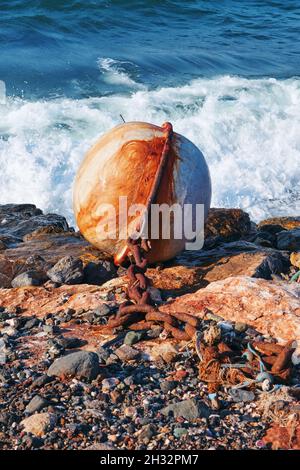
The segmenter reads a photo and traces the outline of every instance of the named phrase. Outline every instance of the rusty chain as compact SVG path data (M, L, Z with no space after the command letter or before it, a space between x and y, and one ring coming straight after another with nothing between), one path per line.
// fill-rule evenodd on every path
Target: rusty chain
M177 339L186 340L193 338L197 328L198 320L188 314L182 313L175 313L167 314L160 312L157 306L153 305L150 294L150 279L146 276L147 266L147 260L146 253L151 250L150 241L141 237L136 239L128 238L125 250L114 258L118 265L129 258L130 264L127 270L129 281L127 292L128 301L121 305L116 315L108 321L107 328L129 327L136 330L148 328L155 324L163 324L165 330L172 336ZM160 160L153 182L149 197L147 199L145 215L147 214L155 200L157 193L172 144L173 128L171 123L165 122L162 127L166 133L165 141ZM140 225L135 229L140 232Z

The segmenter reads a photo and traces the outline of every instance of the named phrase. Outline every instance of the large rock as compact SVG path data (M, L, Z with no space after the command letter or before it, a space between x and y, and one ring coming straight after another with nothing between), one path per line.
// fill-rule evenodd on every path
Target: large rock
M100 260L93 260L87 263L86 264L84 270L84 282L88 284L101 285L117 276L117 271L115 265L111 261L99 259Z
M291 284L274 282L243 276L237 276L214 282L192 294L187 294L161 307L163 312L179 311L189 313L203 319L208 311L233 322L241 322L250 325L262 333L276 338L280 341L285 342L293 338L300 340L300 286L296 283Z
M55 360L49 368L47 372L48 376L71 377L85 378L88 380L92 380L96 378L99 372L99 361L98 356L96 353L84 351L79 351L70 354L66 356L61 357Z
M147 270L147 276L151 279L154 286L162 291L162 295L166 298L171 295L176 296L195 291L201 287L205 287L208 283L234 276L242 275L267 279L272 279L273 274L279 275L288 271L290 264L288 256L277 251L268 249L262 249L251 243L241 242L225 243L212 250L205 250L198 252L184 253L171 263L175 265L156 270L152 268ZM180 264L176 264L177 259Z
M60 284L78 284L82 282L84 277L83 266L82 260L78 258L75 258L71 256L65 256L56 263L51 269L47 271L47 276L54 282Z
M210 208L208 216L205 225L205 239L210 238L216 238L229 241L237 240L250 233L252 229L252 225L250 219L249 214L240 209Z
M277 248L281 250L292 251L296 251L300 250L300 228L299 228L287 231L282 231L277 234Z
M274 217L262 220L258 225L259 228L262 228L267 225L274 225L282 227L282 229L291 230L296 228L300 228L300 217L294 216L288 216L286 217Z
M9 204L0 206L0 234L15 237L22 241L23 237L28 234L31 233L40 228L49 226L54 227L58 230L63 231L68 231L69 229L68 223L64 217L57 214L43 214L41 210L30 204Z
M52 413L45 412L43 413L35 414L28 417L21 421L20 425L22 426L24 431L40 437L44 435L46 432L51 431L54 427L57 421L57 416Z

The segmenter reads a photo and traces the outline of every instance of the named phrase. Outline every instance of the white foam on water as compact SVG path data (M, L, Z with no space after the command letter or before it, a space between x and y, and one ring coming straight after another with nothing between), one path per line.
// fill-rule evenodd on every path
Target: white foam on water
M112 85L121 85L127 87L141 89L146 88L141 84L137 83L130 75L128 68L136 67L132 62L122 61L110 58L98 58L97 63L101 73L103 77L106 82Z
M14 202L19 203L32 202L44 210L58 212L65 215L72 221L72 185L75 173L85 152L100 135L121 122L120 113L126 121L137 120L147 121L159 125L168 120L172 122L175 130L189 138L202 150L210 169L213 187L213 205L221 207L240 207L248 211L255 220L277 214L300 215L300 78L293 78L285 80L267 79L249 79L225 76L212 79L199 79L181 87L134 91L129 95L116 95L78 100L64 99L31 102L8 97L5 104L0 105L1 120L0 127L0 203Z

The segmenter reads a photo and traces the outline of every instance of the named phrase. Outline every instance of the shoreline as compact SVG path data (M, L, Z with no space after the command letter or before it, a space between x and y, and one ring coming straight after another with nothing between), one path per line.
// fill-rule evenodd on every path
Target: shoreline
M56 214L44 214L33 205L0 205L0 380L1 384L0 439L2 449L178 449L230 449L286 448L299 446L298 437L287 424L289 417L294 414L293 426L299 427L298 403L300 379L300 356L294 343L288 346L290 356L282 368L272 375L274 383L258 383L240 389L215 379L213 387L207 379L194 342L173 339L160 321L141 330L117 328L113 331L105 331L105 326L118 307L126 298L127 279L124 270L116 268L108 257L94 248L69 227L64 217ZM148 268L147 275L152 281L152 295L162 312L171 316L178 311L187 313L197 320L197 328L202 334L204 353L223 344L241 358L248 344L266 343L279 351L291 339L300 340L300 284L293 280L300 268L300 217L277 217L255 224L242 209L211 209L206 226L205 248L199 252L183 252L172 261ZM270 369L276 358L274 353L262 356ZM282 409L275 409L280 400L285 404Z

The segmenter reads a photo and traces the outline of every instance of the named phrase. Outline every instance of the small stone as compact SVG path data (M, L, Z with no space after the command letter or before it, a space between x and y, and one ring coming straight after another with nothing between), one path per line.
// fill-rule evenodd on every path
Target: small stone
M49 404L47 400L38 395L35 395L28 404L25 409L25 413L30 414L40 411L44 408Z
M112 390L117 387L117 386L120 382L119 379L112 377L105 379L102 382L102 390L104 391L108 391Z
M136 416L137 416L138 412L137 414L137 408L133 406L129 406L124 409L124 416L132 418Z
M57 343L65 349L73 349L82 346L82 340L78 339L80 338L72 337L64 337L62 336L56 339Z
M32 270L28 271L20 274L13 279L10 285L14 288L24 287L29 286L38 286L44 283L47 278L44 273Z
M178 382L176 381L170 380L166 380L162 382L161 381L160 387L163 392L164 393L168 393L168 392L173 390L177 386Z
M162 358L166 363L170 363L171 362L178 356L179 352L178 353L178 348L174 346L171 342L166 341L154 347L151 353L151 354L155 361L156 359Z
M202 417L207 418L211 413L211 412L207 405L202 401L194 399L187 399L167 406L161 410L161 413L166 416L172 415L176 418L181 417L189 421L192 421L198 418Z
M89 380L92 380L96 378L99 372L99 362L97 354L93 352L79 351L80 352L75 352L57 359L54 362L49 368L47 374L50 376L55 376L64 377L68 376L73 377L85 378Z
M147 337L151 339L154 339L159 337L163 330L163 328L159 325L155 325L149 330L147 330Z
M131 331L127 333L124 339L124 344L131 346L136 343L138 342L144 337L145 333L141 331Z
M25 432L30 433L38 437L42 436L47 432L53 429L57 421L57 417L54 413L43 412L45 413L34 414L28 417L21 421L20 425L23 427Z
M117 356L118 356L121 361L125 362L133 360L135 360L140 356L140 352L134 348L131 347L126 344L124 344L114 351Z
M50 382L51 380L51 379L47 374L43 374L32 382L31 387L32 388L36 388L41 387Z
M157 429L155 425L151 424L146 424L148 425L143 426L140 432L139 436L139 440L148 442L156 435L157 431Z
M175 437L179 439L185 435L188 434L188 429L179 427L178 427L174 429L173 433Z
M30 319L26 321L26 322L23 327L24 329L28 329L28 330L33 328L39 324L39 320L35 317L34 317Z
M84 277L83 268L83 264L81 259L77 259L71 256L66 256L58 261L51 269L46 272L51 281L61 284L78 284L82 282Z
M232 398L234 402L251 402L255 400L255 395L253 392L240 389L231 389L229 392L229 393Z

